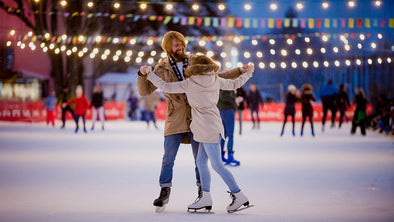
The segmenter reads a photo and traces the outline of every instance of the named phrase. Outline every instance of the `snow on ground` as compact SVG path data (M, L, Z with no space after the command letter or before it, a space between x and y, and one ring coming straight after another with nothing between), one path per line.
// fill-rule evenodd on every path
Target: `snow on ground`
M251 130L251 123L245 123L243 136L238 135L238 127L235 131L235 157L241 161L241 167L229 167L241 188L255 207L233 214L227 214L224 209L231 201L227 192L228 188L216 172L211 171L212 179L211 190L215 214L192 214L186 212L187 205L194 201L197 191L195 184L193 161L190 145L181 145L174 168L173 186L169 205L164 213L155 213L152 203L159 193L158 179L163 151L163 122L159 122L160 130L147 129L144 122L107 121L105 130L74 134L74 124L68 121L66 129L48 127L42 123L27 124L23 123L0 122L0 221L59 222L158 221L162 222L177 221L265 221L269 222L284 221L375 221L394 221L394 138L368 131L366 137L362 137L358 131L356 135L350 136L350 124L346 124L342 129L328 129L322 134L320 124L316 123L316 138L311 137L309 125L306 125L304 138L299 136L300 123L296 124L297 137L290 135L290 123L283 138L279 136L281 123L271 122L262 122L260 130Z

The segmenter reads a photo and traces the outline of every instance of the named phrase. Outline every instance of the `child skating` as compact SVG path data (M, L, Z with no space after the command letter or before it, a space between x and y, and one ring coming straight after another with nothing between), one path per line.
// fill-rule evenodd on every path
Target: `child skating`
M148 80L165 92L170 93L185 93L187 97L192 110L192 120L190 127L196 141L200 142L197 158L197 164L201 179L202 195L192 204L188 206L188 211L196 211L200 209L205 209L209 211L212 209L212 201L210 193L210 185L211 181L210 174L208 167L208 158L210 161L213 169L220 175L231 191L232 202L227 207L227 212L232 213L250 207L248 198L243 194L230 171L226 169L221 160L220 147L219 141L224 132L222 123L217 105L220 89L229 90L234 90L240 87L251 77L254 70L254 66L250 64L248 70L235 80L219 78L216 73L220 68L213 60L206 56L197 56L185 70L185 74L188 78L184 81L167 83L154 74L151 67L145 65Z

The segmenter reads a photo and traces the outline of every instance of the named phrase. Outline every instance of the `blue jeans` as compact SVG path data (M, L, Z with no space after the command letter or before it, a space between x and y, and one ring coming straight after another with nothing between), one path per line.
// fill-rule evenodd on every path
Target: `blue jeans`
M221 148L222 154L224 151L224 149L225 139L228 138L227 147L228 154L229 153L233 153L233 137L234 133L235 115L235 111L230 109L226 109L228 110L220 110L220 114L224 128L224 140L222 137L220 141Z
M182 133L165 136L164 145L164 152L159 182L160 182L160 187L172 187L173 168L175 159L180 145L183 137L187 135L191 143L192 149L195 162L195 171L197 183L200 183L200 177L196 162L197 155L198 151L199 143L193 139L193 135L190 131L189 133Z
M201 180L201 186L203 191L209 192L210 190L211 179L210 172L208 168L208 159L210 160L212 168L218 173L227 185L232 193L236 193L240 190L233 176L229 170L223 165L220 154L219 143L201 143L200 141L199 149L197 157L197 165L200 172Z

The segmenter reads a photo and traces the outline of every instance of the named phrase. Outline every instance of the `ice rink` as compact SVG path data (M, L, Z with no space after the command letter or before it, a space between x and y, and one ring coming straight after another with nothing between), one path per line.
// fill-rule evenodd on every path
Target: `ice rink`
M350 122L341 128L328 129L322 134L320 124L316 122L316 137L311 137L308 123L305 127L305 136L299 137L300 123L296 123L296 137L291 136L291 125L287 123L285 135L280 138L281 123L271 122L261 122L261 130L251 130L251 123L245 123L243 135L238 135L238 127L236 127L234 141L235 157L242 162L240 167L229 167L241 188L255 207L233 214L227 214L225 208L231 201L227 192L228 188L216 172L211 171L212 179L211 190L214 214L192 214L186 212L187 206L196 199L197 189L195 185L194 164L190 145L181 145L175 164L173 184L170 200L165 213L155 213L152 202L158 195L160 190L158 182L163 151L163 122L159 122L160 130L148 129L143 122L112 121L106 123L105 132L101 130L74 133L74 123L68 121L66 129L60 130L58 121L56 128L48 127L42 123L22 123L0 122L0 222L107 222L156 221L160 222L179 221L222 221L231 222L262 221L266 222L289 221L311 222L330 221L369 222L394 221L394 137L367 131L367 137L362 137L359 131L354 136L350 135Z

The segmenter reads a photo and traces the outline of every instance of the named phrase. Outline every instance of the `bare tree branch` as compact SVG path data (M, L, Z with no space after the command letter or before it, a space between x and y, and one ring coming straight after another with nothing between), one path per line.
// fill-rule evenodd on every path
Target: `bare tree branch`
M29 28L34 29L35 29L35 27L28 19L25 15L24 12L23 6L23 2L17 0L16 2L18 5L18 9L14 10L9 10L10 7L5 5L3 1L0 1L0 8L4 10L7 13L11 15L14 15L20 18Z

